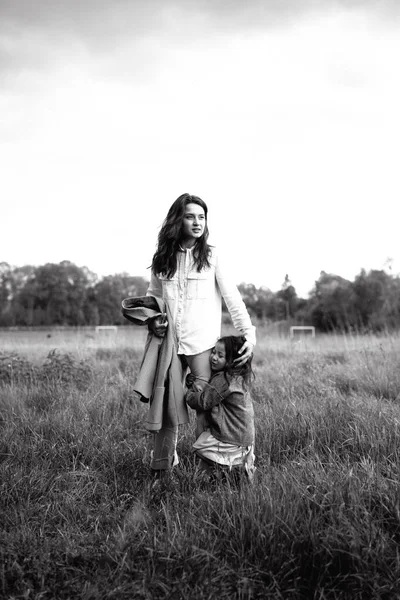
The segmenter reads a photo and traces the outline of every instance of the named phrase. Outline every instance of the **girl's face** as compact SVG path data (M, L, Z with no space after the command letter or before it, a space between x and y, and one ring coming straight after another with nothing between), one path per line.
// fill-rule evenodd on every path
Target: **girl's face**
M223 343L217 342L214 348L211 350L210 361L211 371L216 372L221 371L225 369L227 361L226 360L226 356L225 347Z
M182 224L182 236L185 241L192 241L194 242L203 235L206 225L206 219L204 211L202 207L195 203L188 203L185 208L185 213Z

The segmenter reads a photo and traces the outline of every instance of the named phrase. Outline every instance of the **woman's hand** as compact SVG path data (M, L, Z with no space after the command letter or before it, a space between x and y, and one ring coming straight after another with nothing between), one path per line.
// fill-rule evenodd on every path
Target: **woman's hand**
M148 326L149 330L153 332L157 337L164 337L166 333L166 330L168 326L168 323L165 312L163 314L154 318L149 321Z
M241 356L238 358L234 360L234 364L239 367L245 364L250 357L252 356L253 352L254 345L250 342L246 341L243 345L238 352Z

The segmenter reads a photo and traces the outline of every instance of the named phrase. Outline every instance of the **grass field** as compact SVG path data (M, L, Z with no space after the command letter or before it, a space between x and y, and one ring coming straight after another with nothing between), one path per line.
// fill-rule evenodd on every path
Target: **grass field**
M114 333L96 334L90 331L0 332L0 598L21 599L220 599L400 599L400 337L319 337L295 343L283 338L271 338L260 328L254 363L257 377L254 387L257 471L254 486L227 482L206 485L196 478L196 464L190 448L194 440L193 423L181 429L179 442L180 464L158 490L152 491L148 462L150 439L143 426L147 406L132 401L133 386L144 342L144 331L131 326Z

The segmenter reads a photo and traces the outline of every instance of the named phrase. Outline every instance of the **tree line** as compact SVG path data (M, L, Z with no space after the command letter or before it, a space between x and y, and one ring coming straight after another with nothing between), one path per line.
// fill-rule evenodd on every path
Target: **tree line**
M126 273L110 275L100 278L85 267L79 267L67 260L58 264L50 263L36 267L28 265L21 267L13 267L4 262L0 264L0 327L31 327L116 325L127 324L120 311L121 299L130 296L140 296L146 293L148 281L140 276L132 276ZM265 286L257 287L250 283L242 283L238 286L250 314L260 322L274 322L304 325L313 325L320 331L373 331L392 330L400 327L400 276L389 274L383 270L361 270L353 281L322 271L307 299L299 298L287 274L280 290L274 292Z

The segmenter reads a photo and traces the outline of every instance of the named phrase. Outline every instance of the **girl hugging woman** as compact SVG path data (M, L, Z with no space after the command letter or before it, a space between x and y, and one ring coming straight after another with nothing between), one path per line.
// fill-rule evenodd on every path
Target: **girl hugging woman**
M193 447L200 460L200 470L208 472L212 471L219 467L231 469L239 467L244 468L249 480L252 481L254 472L254 416L253 405L249 389L254 376L251 365L252 357L238 367L237 362L239 351L243 345L244 339L240 336L227 336L219 339L212 351L210 357L211 377L208 383L200 387L196 377L190 374L187 378L188 391L186 397L187 404L195 410L204 412L206 428L198 437Z

